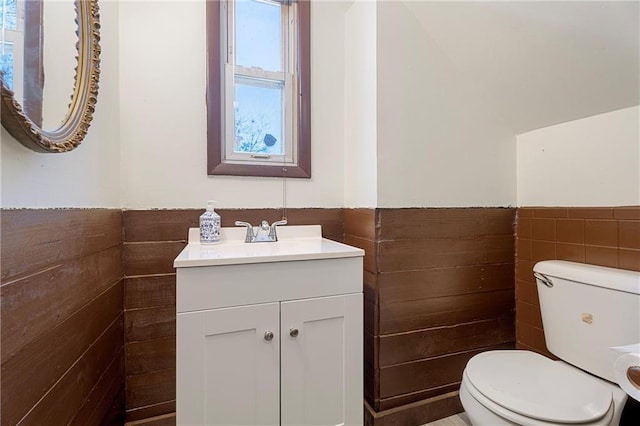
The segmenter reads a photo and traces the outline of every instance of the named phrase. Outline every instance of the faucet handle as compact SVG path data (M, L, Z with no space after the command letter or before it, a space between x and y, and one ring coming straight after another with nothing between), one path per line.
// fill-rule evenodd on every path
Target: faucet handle
M235 221L235 225L238 226L245 226L247 231L246 233L245 242L250 243L251 241L252 243L255 238L254 232L253 231L253 227L250 223L242 221Z
M276 221L271 224L271 227L269 235L272 241L277 241L277 235L276 230L277 226L282 225L287 225L287 221L288 220L284 219L282 220Z

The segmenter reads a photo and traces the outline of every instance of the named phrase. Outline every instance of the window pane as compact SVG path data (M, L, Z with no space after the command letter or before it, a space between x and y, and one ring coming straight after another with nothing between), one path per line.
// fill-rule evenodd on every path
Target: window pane
M0 3L0 27L9 30L17 30L17 0L2 0Z
M236 30L236 64L247 67L256 67L272 71L282 71L281 60L281 4L252 0L237 0L236 5L236 20L235 24Z
M283 86L279 82L267 84L245 78L236 78L235 85L235 100L234 104L235 122L235 140L234 151L241 153L261 153L277 155L284 155L282 127L283 101Z
M0 71L3 73L4 85L13 91L13 66L14 62L13 51L13 43L7 42L3 43L0 43Z

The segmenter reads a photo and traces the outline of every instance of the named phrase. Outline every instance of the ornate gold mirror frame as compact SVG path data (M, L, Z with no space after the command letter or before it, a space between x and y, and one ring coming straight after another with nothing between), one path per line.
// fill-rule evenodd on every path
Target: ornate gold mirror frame
M1 123L12 136L28 148L37 152L56 153L71 151L81 143L86 134L92 120L98 93L100 50L99 40L100 36L100 29L98 0L75 0L75 5L77 16L78 53L74 89L67 113L59 128L51 131L47 131L41 128L28 117L21 105L15 98L14 93L3 84L1 90Z

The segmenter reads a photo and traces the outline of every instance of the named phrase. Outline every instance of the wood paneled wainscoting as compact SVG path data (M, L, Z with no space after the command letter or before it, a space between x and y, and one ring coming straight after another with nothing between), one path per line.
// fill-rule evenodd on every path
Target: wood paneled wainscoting
M1 425L28 424L122 424L124 417L123 276L121 257L122 251L122 210L96 209L59 209L43 210L17 209L1 211L2 258L0 287L1 311L1 398L0 421Z
M345 242L365 249L365 400L365 423L378 425L387 424L419 425L463 411L458 396L462 372L469 358L481 351L514 347L514 227L515 208L459 208L409 209L346 209L344 215Z
M175 330L176 310L175 306L176 284L173 260L187 243L188 228L198 226L198 219L204 209L184 210L127 210L123 211L124 233L125 308L126 388L127 421L155 425L176 423L171 413L175 413ZM287 218L290 225L321 224L324 237L340 241L343 237L343 209L288 209ZM236 220L246 221L256 225L264 218L270 222L281 219L282 211L274 209L216 209L222 219L222 226L233 227Z
M175 271L172 261L186 243L188 228L197 226L202 209L176 210L107 210L102 209L24 210L2 211L2 401L1 424L41 423L46 417L60 423L99 424L103 420L120 425L124 419L117 414L126 410L126 420L135 424L173 425L175 406ZM324 237L365 248L365 396L369 406L366 419L376 424L418 425L461 411L457 393L463 367L471 356L483 350L513 346L513 309L513 209L478 209L290 209L287 215L290 224L322 224ZM220 209L224 227L238 219L256 224L264 218L271 222L281 218L281 210Z

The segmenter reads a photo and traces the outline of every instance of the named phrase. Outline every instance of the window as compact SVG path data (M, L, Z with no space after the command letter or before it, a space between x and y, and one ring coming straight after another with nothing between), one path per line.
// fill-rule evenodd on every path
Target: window
M222 0L207 2L208 60L207 92L208 174L218 175L310 177L310 12L309 0Z
M0 65L5 86L15 92L16 98L22 100L22 90L23 84L22 80L23 70L22 66L23 62L22 54L24 43L24 4L15 0L0 0L0 23L2 32L0 42L0 56L1 60Z
M24 0L0 0L0 72L5 86L14 92L14 98L22 103L22 108L32 121L39 126L42 124L42 98L44 84L42 28L43 20L43 2Z

